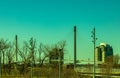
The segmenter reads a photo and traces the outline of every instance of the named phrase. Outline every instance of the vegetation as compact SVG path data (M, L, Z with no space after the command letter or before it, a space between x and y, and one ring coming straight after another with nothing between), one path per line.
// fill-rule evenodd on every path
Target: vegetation
M63 62L65 49L66 43L66 41L61 41L51 46L49 45L45 45L41 43L40 43L38 47L37 48L36 41L34 38L30 38L30 40L23 43L23 47L22 48L18 47L16 49L16 46L19 46L15 43L9 42L7 40L1 39L0 42L0 62L1 64L0 68L3 68L0 70L1 74L0 76L3 78L8 77L14 78L13 77L13 76L17 77L21 77L23 76L27 78L30 78L32 73L33 78L34 77L41 78L41 77L46 78L57 78L59 74L59 62L61 65L62 74L62 78L71 78L69 77L67 77L67 75L70 76L73 78L75 78L75 73L73 69L70 70L65 70L64 66L63 68ZM16 61L16 54L17 52L17 56L18 60ZM68 71L69 71L69 75L68 75ZM61 60L60 58L61 56Z
M17 48L15 47L19 45L16 45L16 44L12 42L8 42L8 40L0 39L0 68L3 68L0 71L1 72L0 76L3 78L8 78L6 77L12 78L16 77L19 78L23 78L21 77L28 78L32 77L41 78L58 78L59 74L59 65L61 65L61 78L90 78L90 73L87 75L86 76L81 74L81 72L79 72L79 73L75 71L73 66L72 64L69 68L65 66L63 61L64 59L64 54L66 50L65 48L66 46L66 41L61 41L51 46L52 45L44 45L43 43L39 43L39 46L36 45L37 42L36 41L34 38L30 38L30 40L24 42L22 48L18 47ZM117 53L117 55L111 56L106 58L106 62L104 63L100 66L101 70L104 74L105 76L103 77L107 78L106 75L106 74L110 76L108 77L110 78L111 72L113 68L120 68L120 66L119 61L120 57ZM93 71L92 70L91 66L93 66L89 64L86 67L88 71ZM18 61L15 60L16 56L15 56L17 52Z

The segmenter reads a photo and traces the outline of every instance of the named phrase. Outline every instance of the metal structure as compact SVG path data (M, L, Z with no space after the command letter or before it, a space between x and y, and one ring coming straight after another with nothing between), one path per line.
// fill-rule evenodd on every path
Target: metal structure
M96 64L95 59L95 54L96 42L97 38L96 37L96 31L94 27L93 29L91 38L92 36L93 40L92 41L94 45L94 64L93 71L94 69L93 74L93 78L95 78L95 68Z

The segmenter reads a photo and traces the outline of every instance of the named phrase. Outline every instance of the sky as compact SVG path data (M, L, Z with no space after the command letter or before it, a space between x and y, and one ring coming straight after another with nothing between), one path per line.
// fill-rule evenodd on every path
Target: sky
M57 43L57 42L62 40L66 40L67 44L66 47L65 58L69 59L73 59L73 50L74 52L73 45L73 29L76 24L77 28L77 59L83 59L87 60L88 59L93 60L93 45L91 36L91 32L95 26L96 30L96 35L98 39L96 43L97 47L102 42L104 42L112 46L114 51L114 54L120 54L120 38L119 34L120 30L120 0L0 0L0 38L8 39L10 41L14 41L14 38L16 34L18 35L19 43L21 46L24 41L28 41L31 37L35 38L37 42L37 47L41 41L43 44L47 44L49 45Z

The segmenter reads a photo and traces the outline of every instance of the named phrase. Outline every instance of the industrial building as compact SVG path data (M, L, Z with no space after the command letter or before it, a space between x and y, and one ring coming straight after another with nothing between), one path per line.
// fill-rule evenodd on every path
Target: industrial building
M107 62L107 58L110 57L114 56L113 55L113 48L109 45L105 43L100 43L100 44L97 48L96 46L95 53L95 57L96 65L101 64ZM109 61L114 61L112 59Z

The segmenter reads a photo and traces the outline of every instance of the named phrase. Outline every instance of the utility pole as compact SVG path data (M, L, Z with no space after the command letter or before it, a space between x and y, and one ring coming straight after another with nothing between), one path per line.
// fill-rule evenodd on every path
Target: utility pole
M33 78L33 63L31 61L31 78Z
M93 78L95 78L95 71L96 73L95 69L96 63L95 57L95 53L96 43L97 38L96 37L96 32L95 28L93 28L91 37L94 39L92 41L94 45L94 59L93 72Z
M15 39L15 44L16 50L15 48L16 56L16 63L18 61L17 57L18 58L17 54L18 52L18 38L16 34Z
M2 68L1 57L2 57L1 52L2 52L0 48L0 78L1 78L2 72Z
M76 26L74 26L74 69L76 66Z
M62 71L61 73L62 68L61 63L62 65L62 57L61 59L62 55L61 54L63 50L61 49L59 49L59 78L61 78Z
M32 52L31 64L31 78L33 78L33 54Z

